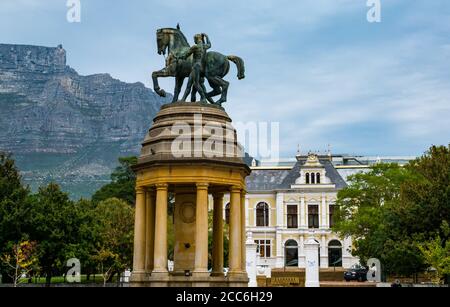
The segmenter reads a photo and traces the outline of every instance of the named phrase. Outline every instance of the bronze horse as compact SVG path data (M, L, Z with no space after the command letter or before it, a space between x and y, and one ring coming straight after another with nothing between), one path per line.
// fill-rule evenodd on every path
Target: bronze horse
M158 78L175 77L175 87L173 101L177 103L185 78L189 78L192 68L192 56L184 60L179 58L189 50L190 46L186 38L179 28L165 28L157 30L157 38L158 54L163 55L168 55L166 59L166 67L161 70L153 72L152 77L155 92L162 97L166 97L166 92L159 87ZM206 64L202 75L208 82L212 89L207 95L208 101L215 104L220 105L227 101L227 96L229 83L223 79L229 72L230 68L230 61L236 64L238 71L238 80L245 79L245 70L244 61L240 58L236 56L226 56L217 52L208 52L206 56ZM196 100L196 91L192 90L192 101ZM222 96L216 103L211 98L220 95ZM185 92L188 93L190 89Z

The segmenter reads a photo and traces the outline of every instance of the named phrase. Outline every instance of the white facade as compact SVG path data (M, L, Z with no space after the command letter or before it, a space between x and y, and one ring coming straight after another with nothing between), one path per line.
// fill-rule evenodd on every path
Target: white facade
M320 268L328 268L332 266L347 268L360 261L350 254L352 243L351 238L340 238L331 230L330 225L333 218L332 214L338 191L345 183L331 164L326 162L314 155L310 155L305 161L298 161L299 167L254 168L254 174L248 179L248 186L249 190L246 198L247 218L247 228L258 245L260 256L258 260L259 271L270 268L297 267L306 269L305 250L304 245L309 238L313 237L319 245L320 261ZM283 184L274 184L273 188L264 184L261 190L252 182L275 181L277 177Z

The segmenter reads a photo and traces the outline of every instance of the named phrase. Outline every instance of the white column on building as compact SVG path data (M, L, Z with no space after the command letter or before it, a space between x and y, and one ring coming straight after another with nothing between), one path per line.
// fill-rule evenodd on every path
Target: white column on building
M275 263L276 268L283 268L284 266L284 247L283 245L281 233L277 231L276 236L276 265Z
M301 196L300 207L300 214L301 218L300 227L303 228L307 228L307 222L306 224L307 218L306 219L307 215L306 205L305 196L303 195Z
M284 194L282 193L277 193L276 198L276 222L277 220L276 229L276 242L277 246L276 251L276 268L280 268L284 267L284 248L280 231L284 228Z
M277 224L276 226L280 228L284 228L285 224L284 207L284 193L277 193L276 198L276 216Z
M321 263L320 267L323 268L328 268L328 251L327 246L326 237L327 236L323 235L321 237L321 252L320 250Z
M246 194L245 199L245 206L246 218L245 216L246 220L246 230L248 226L249 227L250 227L249 216L250 216L249 207L249 196L250 195ZM256 222L256 217L255 220Z
M329 228L326 226L327 222L327 215L326 202L326 197L323 193L322 197L321 210L320 209L321 221L320 228Z
M299 268L304 268L305 266L305 249L304 245L305 243L304 239L304 235L300 235L299 252Z

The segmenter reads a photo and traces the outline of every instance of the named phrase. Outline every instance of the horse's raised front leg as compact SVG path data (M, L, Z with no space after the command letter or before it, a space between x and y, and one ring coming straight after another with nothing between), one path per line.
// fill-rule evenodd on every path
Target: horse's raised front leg
M163 69L158 71L153 72L152 75L154 91L160 96L162 97L166 97L167 96L166 92L162 89L160 87L158 82L158 78L174 77L174 75L171 69L168 69L167 67Z

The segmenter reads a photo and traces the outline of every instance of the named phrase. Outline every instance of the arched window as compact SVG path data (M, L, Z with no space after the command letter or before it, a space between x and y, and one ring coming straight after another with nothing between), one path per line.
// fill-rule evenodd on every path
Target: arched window
M229 226L230 222L230 203L228 203L225 207L225 220L226 224L228 224Z
M306 184L309 184L310 182L310 174L308 173L306 173Z
M315 184L315 173L311 173L311 184Z
M259 227L268 227L269 225L269 206L268 204L263 202L264 203L259 203L256 208L256 226Z
M317 173L316 178L317 184L320 184L321 182L321 177L320 173Z
M296 241L294 240L288 240L285 244L285 266L288 267L298 267L298 245Z
M328 255L329 267L342 267L342 243L337 240L333 240L329 242L328 247Z

